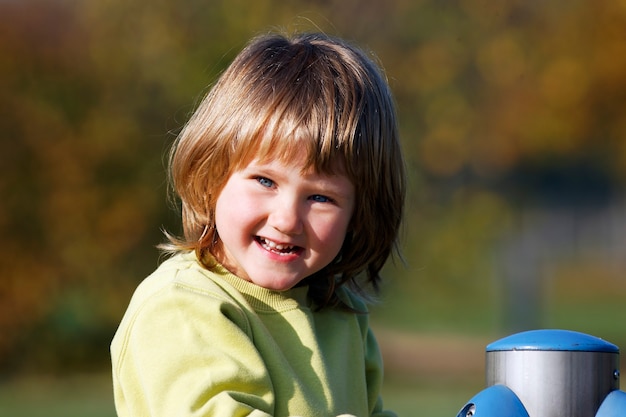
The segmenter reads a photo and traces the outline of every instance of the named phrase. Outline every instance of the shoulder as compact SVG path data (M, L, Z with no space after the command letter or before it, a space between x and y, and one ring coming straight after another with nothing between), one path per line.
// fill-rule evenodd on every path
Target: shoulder
M253 352L252 331L252 314L235 290L220 281L219 276L201 266L192 253L175 256L165 261L137 287L111 342L110 350L115 378L137 379L137 367L142 367L148 372L162 372L164 368L174 369L178 372L190 364L202 365L207 355L218 355L236 348L248 352ZM163 365L164 358L174 358L167 364Z
M132 297L130 307L138 303L144 303L151 299L158 298L166 293L173 295L179 294L183 296L202 296L227 301L232 300L233 292L226 284L217 282L215 275L200 264L193 253L183 253L174 256L163 262L155 271L139 284Z
M334 291L338 299L351 309L355 311L366 315L369 311L368 304L365 298L356 293L355 290L351 289L345 285L342 285Z
M348 308L352 310L351 312L341 311L342 313L354 315L363 335L367 333L369 329L369 308L368 303L365 298L361 296L353 290L344 285L338 288L337 287L335 294Z
M246 313L237 291L226 283L220 281L218 277L199 263L193 253L184 253L172 257L164 262L136 288L117 332L130 332L134 329L150 327L155 329L168 325L193 326L195 322L203 321L210 317L216 320L224 319L235 323L246 332L248 325Z

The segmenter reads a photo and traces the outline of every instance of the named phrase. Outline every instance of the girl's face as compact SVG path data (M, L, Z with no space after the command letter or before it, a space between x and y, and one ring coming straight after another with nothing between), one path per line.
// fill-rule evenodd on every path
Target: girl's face
M264 163L253 161L247 166L231 175L217 198L215 216L219 240L212 252L217 260L232 273L259 286L278 291L289 289L305 278L325 267L337 256L342 246L354 208L354 186L346 176L318 174L312 170L304 174L300 171L303 158L298 158L289 164L275 161Z

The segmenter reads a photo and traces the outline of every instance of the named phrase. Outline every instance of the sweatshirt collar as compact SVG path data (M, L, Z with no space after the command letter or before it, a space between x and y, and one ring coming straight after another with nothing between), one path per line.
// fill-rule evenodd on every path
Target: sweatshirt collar
M241 293L254 310L258 312L282 312L288 310L300 308L308 306L308 286L297 287L283 291L276 291L265 288L243 279L233 274L222 265L216 261L209 252L205 256L204 265L211 265L211 271L221 279L229 284Z

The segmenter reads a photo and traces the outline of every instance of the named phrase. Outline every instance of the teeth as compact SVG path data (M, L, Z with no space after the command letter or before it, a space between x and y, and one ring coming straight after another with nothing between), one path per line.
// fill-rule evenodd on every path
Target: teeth
M266 239L262 239L263 244L269 248L270 250L281 251L289 251L293 250L294 246L288 245L277 244L277 243Z

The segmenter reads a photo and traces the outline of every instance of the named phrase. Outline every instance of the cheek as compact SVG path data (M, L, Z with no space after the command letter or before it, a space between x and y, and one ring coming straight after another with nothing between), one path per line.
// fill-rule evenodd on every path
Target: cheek
M329 255L334 258L338 253L342 246L346 236L348 225L348 220L342 219L340 221L324 222L318 225L319 231L318 235L320 239L320 246L330 253Z
M227 186L222 191L217 198L215 204L215 223L220 235L232 232L233 218L239 217L236 208L239 206L235 204L234 195Z
M231 234L242 233L247 234L258 220L259 211L258 205L248 199L243 195L231 193L223 193L218 199L216 203L215 220L220 236L223 232Z

